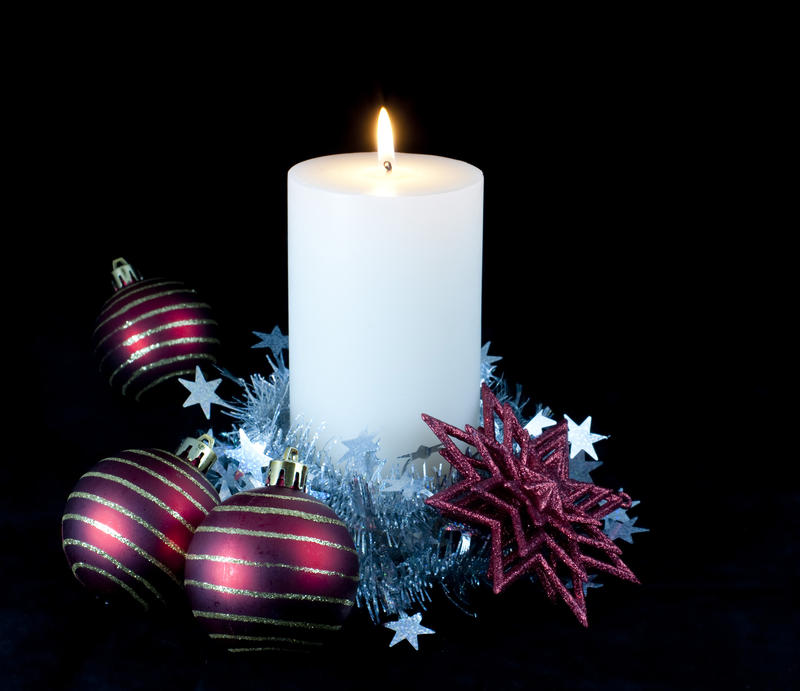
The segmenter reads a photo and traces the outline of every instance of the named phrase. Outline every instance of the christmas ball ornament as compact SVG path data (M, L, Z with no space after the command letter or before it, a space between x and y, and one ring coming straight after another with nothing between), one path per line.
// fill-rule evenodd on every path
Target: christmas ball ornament
M217 335L217 323L213 320L210 307L199 298L194 290L177 281L161 279L142 279L122 257L112 261L112 276L115 293L107 300L98 317L93 339L101 373L115 389L138 400L144 395L174 378L193 374L196 366L216 361L215 353L219 342Z
M187 438L175 454L157 449L127 450L102 460L82 476L68 497L62 521L62 546L73 575L92 593L110 599L134 601L146 609L156 603L167 604L173 597L182 597L181 586L186 552L193 534L202 521L219 502L218 494L203 474L217 459L213 451L214 439L203 434L199 439Z
M339 630L354 604L358 581L359 565L355 546L345 525L330 508L304 492L307 467L297 462L297 449L289 447L281 459L270 463L268 486L235 494L211 511L192 539L187 556L184 582L194 615L211 638L223 644L230 652L248 652L270 650L312 650Z

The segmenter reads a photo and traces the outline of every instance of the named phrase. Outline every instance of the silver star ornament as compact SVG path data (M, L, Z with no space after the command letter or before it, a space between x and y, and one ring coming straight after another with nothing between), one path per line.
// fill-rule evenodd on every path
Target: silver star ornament
M196 367L194 382L179 377L179 382L190 391L190 394L183 404L183 408L196 404L200 406L206 418L210 419L210 408L212 404L226 407L230 407L214 392L222 380L221 378L210 381L206 381L202 372L199 366Z
M411 646L418 651L418 635L436 633L432 630L421 625L422 613L417 613L409 617L405 612L401 612L400 617L397 621L384 624L385 627L394 630L395 634L389 645L391 647L404 640L408 641Z

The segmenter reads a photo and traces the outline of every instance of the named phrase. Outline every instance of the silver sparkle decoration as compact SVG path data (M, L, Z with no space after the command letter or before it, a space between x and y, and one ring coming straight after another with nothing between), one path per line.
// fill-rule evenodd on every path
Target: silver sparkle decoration
M558 424L541 411L538 411L534 417L525 425L524 429L533 437L540 436L545 427L549 427Z
M216 388L218 387L222 380L221 378L210 381L206 381L204 376L199 366L196 366L195 377L194 381L179 378L179 382L190 391L190 394L183 404L183 407L188 407L192 405L199 404L206 418L210 419L210 408L212 404L228 407L228 404L215 393Z
M415 650L419 650L418 643L418 635L431 634L436 632L421 625L422 614L419 612L409 617L405 612L401 612L401 617L396 621L383 624L387 628L392 629L395 633L393 639L389 644L390 648L405 639Z
M276 358L281 357L282 350L288 350L288 336L282 334L280 328L276 325L269 334L261 332L253 331L252 333L261 339L259 343L255 344L250 348L269 348Z
M593 480L590 475L591 472L603 464L601 461L592 461L586 460L585 452L581 450L575 457L569 460L569 475L570 479L594 484Z
M598 458L593 446L594 443L608 438L607 436L597 434L590 432L591 422L591 416L589 416L579 425L566 415L564 416L568 423L568 440L570 443L570 458L573 458L582 450L589 454L593 459L597 460Z
M487 577L490 543L487 531L444 519L424 502L430 495L450 485L459 476L446 464L428 458L438 447L422 447L405 455L406 467L402 472L380 456L380 430L364 431L356 438L342 441L348 452L334 464L329 447L318 443L322 432L314 421L289 417L289 372L282 355L266 358L273 370L268 378L256 373L243 380L220 368L221 373L240 387L241 395L230 403L224 413L233 419L231 431L216 434L218 462L206 474L223 499L264 482L263 458L279 458L289 444L299 450L300 460L309 467L307 492L330 506L347 526L359 554L360 580L356 597L357 606L364 608L375 625L426 607L439 588L454 605L467 615L476 616L471 600L475 590L490 583ZM532 420L522 412L528 402L517 384L512 394L504 378L493 375L496 356L488 356L488 342L482 349L481 377L489 376L489 384L500 402L509 405L521 423ZM548 407L537 406L536 413L540 421L553 415ZM419 469L411 460L423 460ZM627 515L615 518L624 524ZM474 390L479 398L479 381Z
M488 350L491 344L491 340L483 345L481 352L481 381L486 383L490 386L497 380L497 376L494 374L495 368L495 363L501 360L502 356L491 356L488 354Z

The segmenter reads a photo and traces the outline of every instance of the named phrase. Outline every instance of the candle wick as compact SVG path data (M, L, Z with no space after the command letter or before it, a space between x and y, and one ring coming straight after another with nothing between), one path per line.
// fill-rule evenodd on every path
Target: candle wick
M389 160L385 160L387 161L384 161L383 165L387 173L391 173L392 169L392 164Z

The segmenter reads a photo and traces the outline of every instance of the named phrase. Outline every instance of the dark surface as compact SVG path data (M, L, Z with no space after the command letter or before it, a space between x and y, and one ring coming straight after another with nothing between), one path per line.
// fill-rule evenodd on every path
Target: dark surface
M221 46L206 37L183 51L172 37L130 42L113 33L41 41L26 52L31 78L20 78L18 142L26 151L17 173L24 213L15 224L22 261L4 260L15 281L6 293L22 358L7 362L15 385L4 394L18 417L6 434L6 496L0 508L3 587L0 646L2 688L216 689L221 688L543 688L603 689L788 688L797 673L798 494L791 413L777 403L789 346L782 320L797 315L782 304L789 288L774 201L783 191L756 154L753 125L772 107L770 88L751 76L746 43L719 47L647 34L587 44L574 35L551 51L537 47L489 60L476 34L472 52L435 51L412 62L364 69L365 55L291 72L246 39ZM650 529L624 546L624 558L642 580L641 587L606 579L604 588L589 592L587 631L530 583L520 582L501 595L479 594L476 620L464 616L440 594L423 617L436 636L421 636L419 653L404 643L390 650L391 630L373 627L361 611L352 616L338 646L313 658L224 659L209 652L186 610L148 616L96 603L72 578L60 548L59 521L66 497L77 478L99 459L126 447L171 447L206 426L199 407L182 409L183 393L145 406L117 398L96 373L89 342L94 320L107 295L110 260L122 254L144 274L185 280L213 305L224 334L222 364L238 375L269 371L250 331L286 328L285 175L291 164L319 155L371 149L374 117L385 103L401 133L397 149L466 159L485 175L484 335L509 382L522 384L527 396L579 421L592 414L594 431L612 436L597 447L604 464L593 477L640 500L639 524Z

